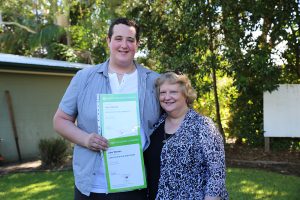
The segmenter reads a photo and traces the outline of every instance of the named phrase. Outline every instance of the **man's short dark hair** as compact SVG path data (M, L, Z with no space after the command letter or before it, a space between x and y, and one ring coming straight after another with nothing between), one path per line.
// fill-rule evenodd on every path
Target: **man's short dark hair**
M115 25L122 24L132 27L134 27L136 31L136 40L138 43L139 39L139 27L137 23L133 20L132 20L125 18L118 18L112 22L109 28L108 35L108 36L111 41L111 38L113 34L113 28Z

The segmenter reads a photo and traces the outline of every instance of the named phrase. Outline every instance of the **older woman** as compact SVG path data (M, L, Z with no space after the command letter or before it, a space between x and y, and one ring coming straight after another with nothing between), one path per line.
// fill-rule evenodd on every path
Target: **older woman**
M165 112L159 120L151 137L151 143L149 147L145 152L145 159L147 171L149 194L149 199L189 199L210 200L229 199L225 187L225 157L222 137L219 133L212 120L195 112L191 107L193 102L196 98L196 94L188 78L184 75L178 75L172 72L168 72L160 76L156 81L156 87L159 97L160 104Z

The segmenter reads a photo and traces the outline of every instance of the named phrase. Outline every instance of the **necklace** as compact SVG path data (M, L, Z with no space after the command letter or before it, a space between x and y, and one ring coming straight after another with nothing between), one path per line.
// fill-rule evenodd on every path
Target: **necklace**
M164 130L164 140L162 141L164 144L176 133L172 134L166 133Z
M168 119L167 117L164 124L164 140L161 142L165 143L172 137L174 136L172 135L176 135L175 134L180 125L182 121L182 119L177 123L176 124L172 124ZM166 126L167 122L169 125L168 132L170 131L174 133L172 134L166 132L166 128L167 124Z

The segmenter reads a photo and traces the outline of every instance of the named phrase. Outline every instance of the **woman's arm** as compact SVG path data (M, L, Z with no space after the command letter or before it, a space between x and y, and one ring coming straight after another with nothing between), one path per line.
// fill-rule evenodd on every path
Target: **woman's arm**
M204 161L206 165L206 175L207 179L206 183L205 194L206 197L205 200L216 199L221 199L222 195L226 192L225 180L226 176L225 161L225 155L223 141L222 137L215 126L212 120L206 117L204 125L203 123L204 129L203 127L205 137L204 138L202 152L204 156Z

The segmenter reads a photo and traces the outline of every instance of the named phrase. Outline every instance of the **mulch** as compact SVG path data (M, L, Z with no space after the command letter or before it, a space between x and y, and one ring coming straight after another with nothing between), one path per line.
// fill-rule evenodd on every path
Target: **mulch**
M60 166L54 167L50 167L52 168L42 166L42 164L41 160L37 159L33 160L27 160L22 162L6 163L2 163L0 166L0 176L2 175L16 173L36 172L58 171L61 171L72 170L72 161L71 159L67 159L67 161L63 164Z
M239 167L260 169L270 171L276 172L281 174L290 175L300 176L300 151L271 151L266 153L263 148L253 148L246 146L226 145L225 149L226 153L226 163L228 167Z

